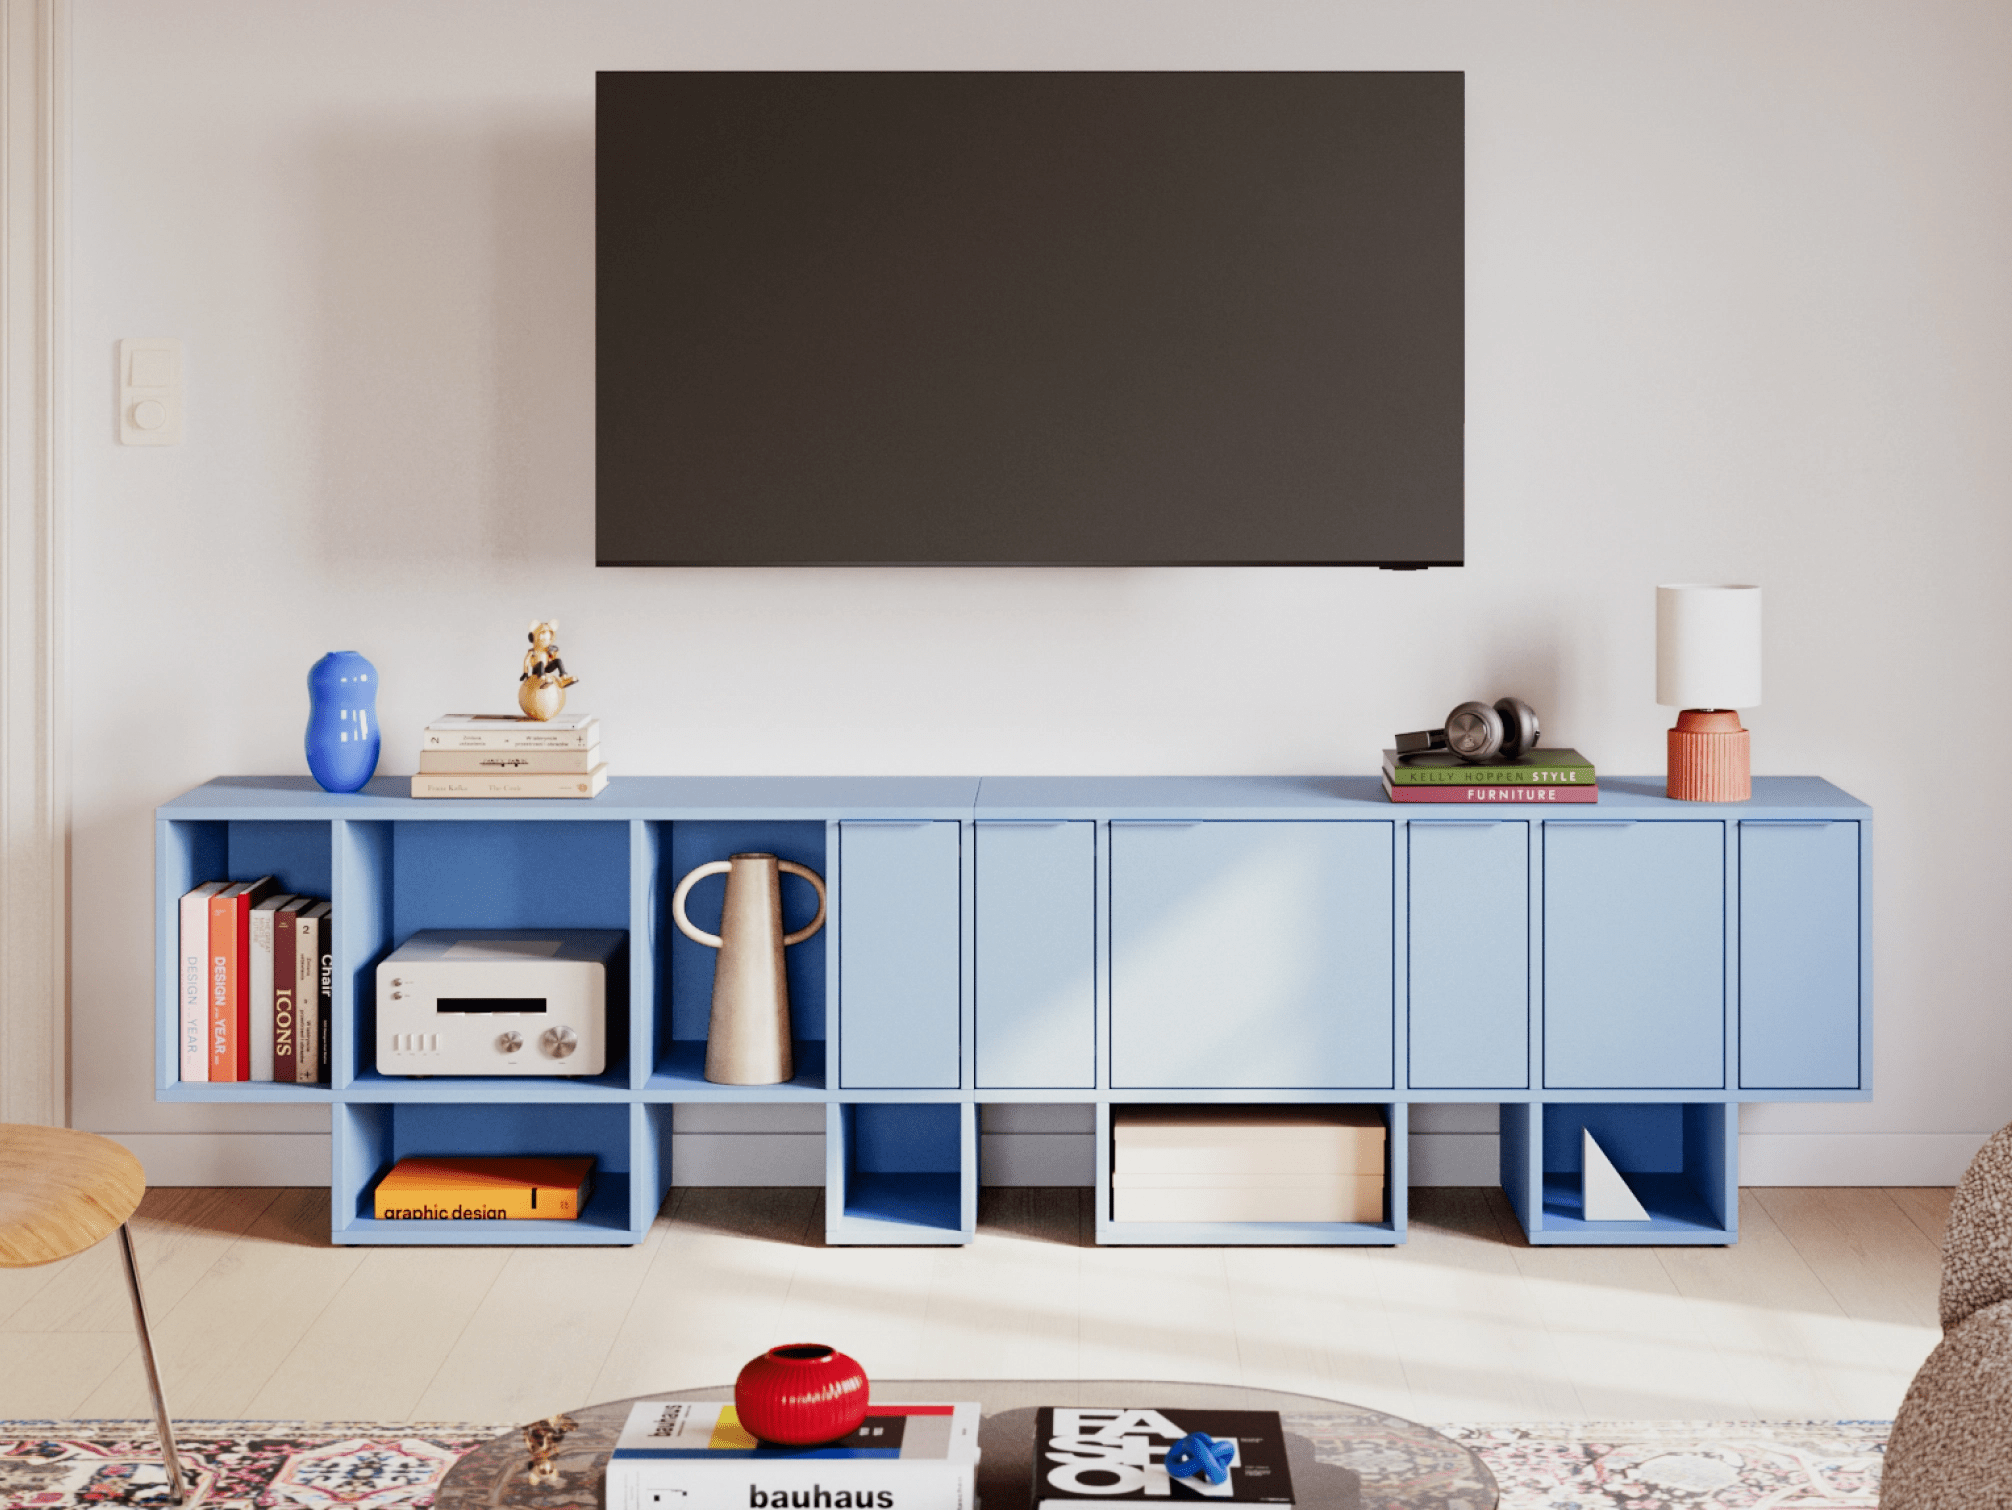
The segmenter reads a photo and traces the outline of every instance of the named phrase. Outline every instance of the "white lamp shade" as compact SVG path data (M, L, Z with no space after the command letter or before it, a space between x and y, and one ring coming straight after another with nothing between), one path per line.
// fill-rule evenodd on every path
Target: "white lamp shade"
M1758 586L1734 584L1683 584L1657 586L1657 703L1682 709L1740 709L1761 704L1761 590Z

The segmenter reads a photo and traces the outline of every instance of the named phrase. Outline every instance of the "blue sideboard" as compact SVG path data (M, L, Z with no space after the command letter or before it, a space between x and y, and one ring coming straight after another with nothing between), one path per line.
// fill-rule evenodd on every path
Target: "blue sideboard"
M636 1243L671 1184L671 1108L680 1102L820 1102L826 1109L828 1242L961 1243L975 1231L978 1103L1079 1101L1096 1107L1099 1243L1395 1244L1406 1235L1406 1110L1417 1102L1485 1102L1501 1106L1501 1182L1532 1243L1728 1243L1737 1237L1737 1104L1870 1098L1870 809L1819 778L1757 778L1748 804L1669 802L1658 778L1603 778L1598 804L1392 805L1370 778L619 778L594 802L414 802L398 777L332 796L303 778L221 778L157 810L157 1099L328 1103L332 1119L332 1236L337 1243ZM382 1077L374 1066L374 965L422 928L627 928L628 999L603 1074L571 1079ZM1117 1223L1109 1218L1111 1107L1156 1102L1371 1104L1390 1129L1385 1218L1371 1223ZM183 1084L176 1077L176 899L193 884L271 874L291 891L332 897L335 915L331 1085ZM812 867L829 882L829 925L788 953L796 1077L780 1087L713 1086L702 1075L714 954L669 925L671 890L692 867L754 849ZM375 1179L407 1154L593 1153L602 1173L589 1209L573 1223L378 1222L369 1215ZM1581 1130L1592 1130L1651 1212L1648 1224L1585 1223L1578 1203ZM786 926L810 921L810 888L785 887ZM717 924L718 888L700 888L690 907L699 927Z

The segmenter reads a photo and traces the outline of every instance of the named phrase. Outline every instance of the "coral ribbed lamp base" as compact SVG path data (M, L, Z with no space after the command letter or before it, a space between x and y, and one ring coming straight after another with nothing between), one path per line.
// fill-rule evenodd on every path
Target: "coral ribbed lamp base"
M1751 798L1750 733L1741 726L1736 710L1683 710L1668 735L1666 793L1670 799L1709 802L1745 801Z

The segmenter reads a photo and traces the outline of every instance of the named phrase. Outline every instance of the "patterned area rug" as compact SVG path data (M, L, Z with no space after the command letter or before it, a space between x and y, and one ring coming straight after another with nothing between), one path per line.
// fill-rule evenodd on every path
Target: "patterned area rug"
M1485 1460L1502 1488L1501 1510L1826 1510L1876 1506L1887 1421L1785 1423L1556 1423L1441 1427ZM181 1453L200 1481L195 1503L216 1510L318 1510L347 1505L379 1510L431 1506L439 1481L461 1454L514 1427L427 1423L268 1423L178 1422ZM167 1506L166 1483L151 1423L118 1421L44 1422L0 1422L0 1510L65 1510L72 1506Z
M1780 1423L1639 1422L1445 1426L1438 1428L1485 1460L1500 1486L1502 1510L1734 1510L1735 1506L1771 1510L1820 1510L1876 1506L1889 1421Z

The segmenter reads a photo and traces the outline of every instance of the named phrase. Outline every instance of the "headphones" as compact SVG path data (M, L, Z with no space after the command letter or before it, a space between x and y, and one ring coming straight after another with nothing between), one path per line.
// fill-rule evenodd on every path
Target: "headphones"
M1540 735L1538 715L1528 704L1514 697L1503 697L1491 705L1476 701L1462 702L1447 715L1444 728L1395 735L1395 747L1399 756L1446 749L1467 763L1497 759L1514 759L1536 748Z

